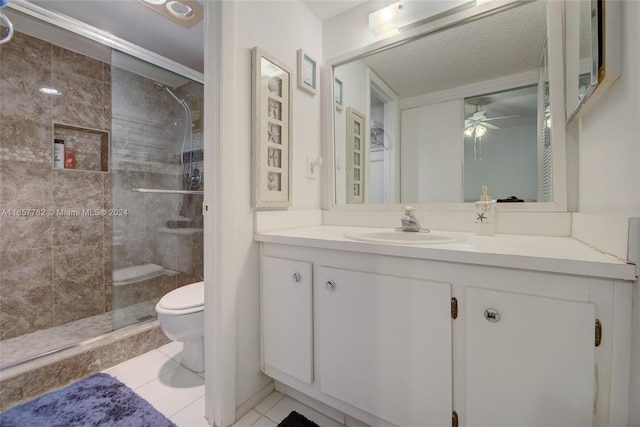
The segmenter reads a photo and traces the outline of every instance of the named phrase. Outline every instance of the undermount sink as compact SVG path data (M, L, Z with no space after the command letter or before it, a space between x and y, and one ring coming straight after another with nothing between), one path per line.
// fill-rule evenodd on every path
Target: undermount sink
M422 232L405 232L397 230L357 230L343 234L346 238L358 241L378 243L396 244L403 245L427 245L453 243L464 241L466 237L446 234L442 233Z

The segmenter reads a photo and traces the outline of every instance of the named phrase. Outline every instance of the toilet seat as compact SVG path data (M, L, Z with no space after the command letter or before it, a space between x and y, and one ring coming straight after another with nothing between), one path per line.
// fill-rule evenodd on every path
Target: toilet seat
M193 313L204 310L204 281L202 281L180 287L164 295L156 305L156 310L159 314L170 315L181 315Z

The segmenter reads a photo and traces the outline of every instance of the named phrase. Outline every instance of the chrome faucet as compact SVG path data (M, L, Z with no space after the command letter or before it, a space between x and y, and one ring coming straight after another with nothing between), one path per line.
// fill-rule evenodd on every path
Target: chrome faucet
M404 212L404 215L401 220L403 226L399 230L406 232L419 232L421 231L426 232L430 231L421 227L420 223L414 215L416 208L408 205L403 208Z

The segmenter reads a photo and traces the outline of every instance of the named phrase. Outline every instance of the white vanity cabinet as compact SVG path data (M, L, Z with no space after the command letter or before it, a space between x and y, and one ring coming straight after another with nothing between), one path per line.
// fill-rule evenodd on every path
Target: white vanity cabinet
M451 288L450 284L320 266L317 278L318 293L316 339L318 350L320 371L319 384L322 392L399 426L445 426L451 421L452 393L451 322L450 311Z
M263 371L269 375L279 371L310 385L313 380L312 295L312 263L266 256L262 260L261 316L263 337Z
M595 361L594 329L595 321L595 305L588 303L469 287L466 293L466 424L474 426L514 426L526 427L551 426L592 426L594 403Z
M359 252L328 243L323 247L262 242L262 371L290 388L375 427L450 425L454 418L459 426L607 426L626 425L632 280L598 276L594 267L582 262L564 272L512 267L517 260L508 255L504 267L470 264L463 255L460 262L406 256L397 247L358 245ZM601 324L600 345L596 346L596 318ZM291 279L301 270L301 283ZM439 252L425 252L430 256L441 256ZM530 265L538 264L535 258L529 258ZM558 263L551 268L565 268Z

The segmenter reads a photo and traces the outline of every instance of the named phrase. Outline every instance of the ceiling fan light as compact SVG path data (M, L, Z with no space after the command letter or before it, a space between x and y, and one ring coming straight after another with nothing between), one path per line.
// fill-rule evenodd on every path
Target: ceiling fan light
M467 137L471 137L473 135L474 131L473 125L465 129L464 133Z
M487 130L484 126L480 125L477 125L475 128L475 132L477 137L481 137L485 135Z

